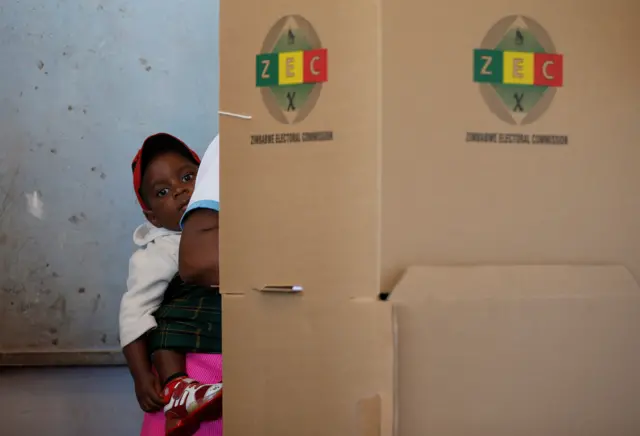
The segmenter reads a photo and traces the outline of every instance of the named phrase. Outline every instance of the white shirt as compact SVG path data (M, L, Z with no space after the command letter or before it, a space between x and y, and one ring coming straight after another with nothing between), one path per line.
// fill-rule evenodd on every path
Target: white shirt
M120 331L120 341L123 348L157 326L153 313L160 307L168 284L178 272L178 257L180 238L180 233L162 228L158 228L147 222L136 229L133 236L134 243L139 247L130 258L126 292L122 297L119 317Z
M187 214L196 209L204 208L219 211L219 135L217 135L206 150L201 162L196 179L195 188L187 208L181 221L181 227Z

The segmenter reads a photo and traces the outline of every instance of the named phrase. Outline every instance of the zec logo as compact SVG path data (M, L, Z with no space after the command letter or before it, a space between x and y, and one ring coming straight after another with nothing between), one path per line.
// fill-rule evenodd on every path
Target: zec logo
M474 82L479 83L481 95L489 108L499 119L513 125L524 125L532 123L541 117L551 105L559 87L563 87L563 55L556 53L556 48L545 29L533 19L525 16L511 15L500 20L491 28L478 49L474 50Z
M260 53L256 57L256 85L260 90L265 105L272 117L283 124L294 124L304 120L311 112L319 98L323 83L328 80L327 50L323 47L317 34L310 23L300 15L289 15L278 20L267 34Z

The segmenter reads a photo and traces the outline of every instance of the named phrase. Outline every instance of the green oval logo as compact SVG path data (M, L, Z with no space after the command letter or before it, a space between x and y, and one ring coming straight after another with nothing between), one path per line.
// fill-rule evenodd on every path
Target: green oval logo
M558 53L547 31L537 22L529 17L518 15L511 15L500 20L491 28L483 40L479 48L474 50L474 81L479 83L480 92L488 108L501 120L512 125L525 125L533 123L541 117L550 106L559 88L563 86L563 55Z
M327 82L328 74L327 52L309 21L299 15L289 15L278 19L265 38L260 54L256 55L256 85L260 90L265 105L272 117L283 124L295 124L304 120L312 111L320 96L323 84Z

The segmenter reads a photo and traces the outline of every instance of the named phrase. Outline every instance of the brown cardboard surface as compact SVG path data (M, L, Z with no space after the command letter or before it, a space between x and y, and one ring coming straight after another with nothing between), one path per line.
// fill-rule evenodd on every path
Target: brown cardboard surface
M231 295L223 296L224 366L225 397L224 402L224 433L231 436L300 436L392 436L392 414L394 339L391 304L370 300L322 301L286 294L259 294L253 298Z
M221 146L221 201L225 210L221 217L221 250L224 262L234 267L225 268L222 264L221 279L226 293L240 293L270 285L303 285L308 298L352 297L351 292L360 292L370 297L377 296L379 255L379 205L378 172L380 132L380 52L377 2L359 1L328 8L324 2L256 1L250 2L221 2L220 40L221 73L220 110L252 116L251 121L225 116L220 118ZM256 84L256 58L272 27L290 13L309 19L323 47L328 48L328 82L324 84L314 109L302 123L282 124L271 115ZM333 141L259 145L251 145L251 135L281 134L318 131L334 131ZM311 293L311 288L323 290L318 294ZM294 19L290 24L294 27L300 25Z
M611 0L604 11L601 1L542 0L514 3L504 0L477 2L454 0L438 6L406 0L388 1L322 2L278 0L265 5L259 1L221 3L221 110L251 116L250 120L221 116L222 201L224 205L221 245L224 260L234 267L221 270L226 293L241 293L268 285L297 285L325 290L319 295L306 293L311 298L346 296L355 289L372 297L378 289L389 290L407 265L424 264L479 263L487 264L612 263L627 265L637 277L640 273L640 181L635 163L640 160L640 90L635 81L640 75L636 25L640 4L633 0ZM473 54L494 24L511 14L532 18L545 29L556 52L564 54L564 82L546 112L532 124L519 126L506 123L490 112L473 77ZM309 21L328 54L328 78L312 111L298 124L283 124L271 114L256 83L256 57L273 26L286 15L298 15ZM568 145L550 145L466 142L467 132L568 136ZM334 141L251 145L252 135L310 132L333 131ZM474 13L460 13L473 6Z
M509 266L489 267L411 267L389 296L397 312L398 332L398 423L400 436L446 435L505 436L509 435L630 436L640 434L640 416L637 412L640 401L640 348L637 341L640 328L640 289L627 270L619 267L538 266L534 267Z
M455 0L440 4L404 0L329 2L278 0L267 3L255 1L221 3L221 110L251 117L221 117L221 281L225 296L225 430L227 435L377 434L379 428L370 417L382 412L380 434L389 435L391 317L389 304L352 300L393 289L391 300L398 311L399 436L500 436L504 435L637 436L640 432L637 406L640 402L639 291L630 273L620 266L467 267L484 264L621 264L640 278L640 147L640 59L637 55L639 1L545 0L519 2ZM473 53L496 23L513 13L533 19L547 31L555 51L564 55L564 83L543 115L530 125L512 125L500 119L488 107L473 76ZM329 78L307 118L293 125L280 122L256 87L256 58L275 23L289 14L305 17L328 52ZM468 132L567 136L568 145L467 142ZM333 141L290 142L286 134L332 131ZM300 295L253 292L273 285L304 287ZM455 264L459 267L411 268L395 289L394 285L410 265ZM262 135L283 139L283 143L251 144Z
M608 263L627 265L636 277L640 277L640 176L635 166L640 159L640 88L635 82L640 75L640 59L637 54L637 21L640 16L640 2L633 0L594 1L560 0L518 1L498 0L482 1L455 0L436 5L406 0L383 1L383 102L382 203L382 289L389 290L408 265L449 264L537 264ZM557 52L564 55L564 83L543 116L530 125L512 126L501 120L488 109L473 78L473 54L494 24L513 13L534 19L546 30ZM550 145L466 142L466 132L568 135L569 145Z

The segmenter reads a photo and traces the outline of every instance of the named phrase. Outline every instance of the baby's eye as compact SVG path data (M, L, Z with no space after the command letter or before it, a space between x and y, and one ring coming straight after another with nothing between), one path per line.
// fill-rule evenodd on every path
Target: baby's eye
M186 183L186 182L190 182L194 178L194 174L192 173L190 173L183 176L182 181Z
M163 197L167 195L169 191L168 188L166 188L159 190L156 195L158 196L156 197Z

